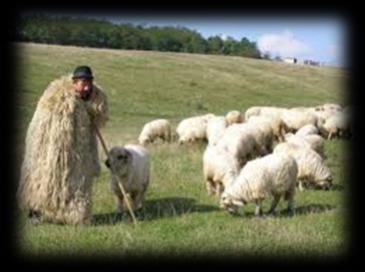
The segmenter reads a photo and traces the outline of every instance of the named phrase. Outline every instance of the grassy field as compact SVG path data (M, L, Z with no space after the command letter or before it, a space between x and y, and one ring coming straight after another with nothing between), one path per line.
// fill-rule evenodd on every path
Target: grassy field
M207 196L202 175L202 154L206 145L200 144L190 147L159 143L148 148L151 155L151 183L147 193L145 206L137 215L140 223L135 227L128 223L128 217L115 215L115 202L108 183L109 173L103 164L101 176L95 181L93 189L93 203L94 225L86 227L65 226L52 224L30 225L22 212L18 217L17 230L17 243L20 253L27 256L103 255L114 256L156 255L161 254L169 256L204 256L208 254L243 256L307 256L335 257L345 252L347 248L346 218L347 182L345 172L347 142L343 140L332 140L325 143L326 161L334 175L334 187L331 191L308 190L296 194L296 215L291 218L280 212L286 207L284 201L279 204L277 217L253 218L254 204L244 208L248 215L244 217L234 217L219 209L217 198ZM135 143L143 124L155 118L168 118L175 127L182 118L210 112L220 115L234 109L242 111L253 105L271 105L288 107L317 105L327 102L345 103L347 72L339 69L319 67L311 67L236 57L191 54L97 49L27 44L15 44L17 60L17 99L16 107L19 119L14 133L17 141L17 160L21 162L25 133L39 98L45 88L53 79L69 73L78 65L86 64L92 67L98 84L104 89L108 96L110 105L110 121L102 132L109 146ZM264 211L270 206L267 200L264 204ZM104 155L100 153L100 160L104 160Z

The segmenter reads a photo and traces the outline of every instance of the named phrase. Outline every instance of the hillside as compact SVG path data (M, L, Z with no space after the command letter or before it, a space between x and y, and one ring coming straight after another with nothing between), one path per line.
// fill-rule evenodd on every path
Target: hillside
M159 144L149 147L152 163L151 185L146 196L146 206L138 216L141 223L136 229L114 215L115 203L108 184L109 171L103 166L102 174L95 183L93 191L94 210L96 225L88 228L43 224L39 226L32 226L21 217L17 227L20 234L20 247L27 254L93 254L132 255L136 253L175 254L217 252L221 254L240 253L255 255L283 254L337 256L346 249L346 240L343 231L345 221L342 215L346 184L344 167L345 159L343 149L347 143L343 140L326 141L325 150L328 164L334 175L335 190L327 191L309 190L298 194L296 198L296 216L290 219L284 215L258 220L249 216L243 219L233 217L218 208L217 200L207 195L202 176L202 160L203 144L190 147L180 147L176 144ZM16 49L16 89L18 99L15 106L20 118L16 126L17 152L18 160L21 160L25 133L39 98L48 84L54 79L72 72L76 65L88 65L92 67L96 81L108 95L110 106L110 121L102 132L109 146L135 142L144 123L156 118L169 118L175 127L182 118L209 112L221 115L231 110L245 111L248 107L258 105L271 105L287 107L310 106L331 102L345 104L347 72L340 69L294 65L269 61L227 56L98 49L18 43L13 45ZM252 215L254 206L249 206L245 210ZM286 205L282 201L277 209L282 210Z

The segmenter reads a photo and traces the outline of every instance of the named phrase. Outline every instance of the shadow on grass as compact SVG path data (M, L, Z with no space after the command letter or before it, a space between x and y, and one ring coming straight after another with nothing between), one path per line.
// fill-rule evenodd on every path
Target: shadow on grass
M207 212L218 211L219 209L218 207L209 205L204 205L196 204L196 200L192 198L173 197L169 198L164 198L158 199L146 200L143 207L139 210L134 213L138 221L146 221L153 220L161 218L173 217L196 212ZM115 224L122 221L127 223L131 222L130 215L126 212L121 214L115 213L97 214L93 216L93 225Z
M333 184L330 190L336 191L340 191L344 190L344 186L339 184Z
M308 214L315 213L321 213L329 211L336 209L336 207L331 205L325 204L308 204L310 205L298 206L300 207L295 207L294 212L294 214L290 213L285 209L279 210L277 209L275 214L268 214L265 210L262 216L256 216L255 217L254 212L242 212L242 209L241 211L240 209L238 213L232 213L232 216L236 217L240 217L248 219L255 219L276 218L288 217L289 218L295 216Z

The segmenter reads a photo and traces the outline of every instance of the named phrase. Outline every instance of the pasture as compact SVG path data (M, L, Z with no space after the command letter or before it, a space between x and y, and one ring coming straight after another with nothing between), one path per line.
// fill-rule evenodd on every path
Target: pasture
M348 181L346 177L347 149L348 141L338 139L325 142L326 161L334 175L334 187L329 191L308 189L303 192L297 191L295 199L295 217L289 217L281 211L286 207L285 202L279 202L277 217L253 218L254 204L244 207L247 216L241 217L232 216L219 208L218 199L207 195L202 174L202 154L206 145L180 146L175 142L170 144L160 143L148 147L151 158L151 183L146 195L145 207L136 214L139 222L136 227L129 223L128 216L120 216L115 213L115 199L109 187L109 171L102 164L102 175L95 180L93 188L93 224L89 226L68 226L44 223L36 226L29 223L22 212L18 212L16 228L18 252L25 256L67 256L71 255L114 256L162 255L169 256L204 256L208 254L223 256L301 256L335 257L344 253L349 245L345 231ZM346 81L349 75L343 70L325 67L311 67L238 57L145 51L112 50L15 43L17 91L16 109L18 118L15 131L17 162L21 163L26 130L42 92L53 79L72 72L75 66L87 64L92 67L96 82L108 95L110 110L110 120L102 131L108 147L136 142L144 123L157 118L168 118L175 128L181 119L210 112L220 116L231 110L245 111L248 107L258 105L287 107L312 106L330 102L346 104ZM100 162L104 162L105 158L100 147ZM264 212L269 208L269 201L264 201Z

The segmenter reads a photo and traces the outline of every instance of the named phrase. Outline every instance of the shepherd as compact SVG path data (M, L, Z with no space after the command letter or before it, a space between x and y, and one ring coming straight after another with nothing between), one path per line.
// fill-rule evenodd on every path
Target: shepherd
M89 224L91 220L91 211L92 203L91 199L92 179L100 174L100 165L95 127L100 128L104 126L108 118L108 105L106 96L99 86L93 83L93 76L91 68L87 66L78 66L71 75L62 77L50 83L41 97L27 131L25 143L25 150L17 195L20 207L26 210L31 221L36 223L44 221L66 224Z

